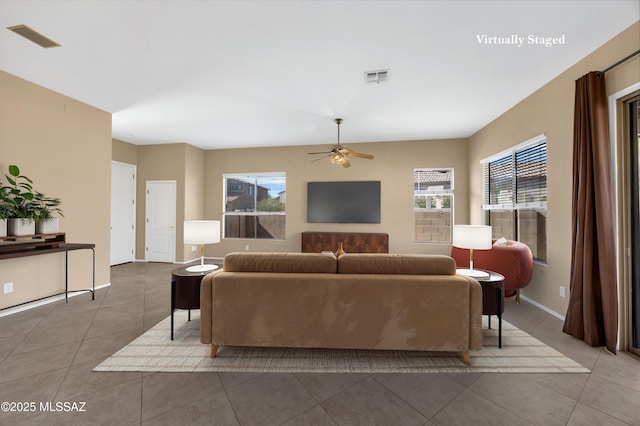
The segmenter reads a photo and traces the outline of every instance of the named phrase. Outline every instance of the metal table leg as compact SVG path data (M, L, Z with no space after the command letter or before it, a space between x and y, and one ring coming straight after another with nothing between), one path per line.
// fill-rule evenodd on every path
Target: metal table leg
M175 280L172 280L171 283L171 340L174 340L174 320L175 302L176 284Z

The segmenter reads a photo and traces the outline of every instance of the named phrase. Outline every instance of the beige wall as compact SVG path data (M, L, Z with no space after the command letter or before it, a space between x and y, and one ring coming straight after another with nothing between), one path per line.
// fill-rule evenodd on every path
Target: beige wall
M138 159L138 146L122 141L113 138L112 143L112 160L128 164L137 165Z
M222 177L224 173L287 172L286 240L257 240L235 239L223 240L220 244L207 246L206 255L220 257L231 251L244 251L247 244L250 251L301 251L301 231L334 231L381 232L389 234L390 253L450 253L450 244L414 244L413 211L413 169L419 167L453 167L455 171L455 223L468 223L468 206L467 141L463 139L445 140L346 144L353 150L375 155L375 160L353 159L351 168L344 168L330 164L328 159L310 162L318 156L309 156L308 152L328 150L329 145L282 147L251 149L210 150L205 152L205 218L222 220L223 198L223 184ZM382 207L380 224L319 224L306 222L306 186L308 181L340 181L345 180L381 180L381 197Z
M185 219L202 219L203 204L202 197L204 190L203 180L204 170L204 150L182 143L161 145L147 145L139 146L137 154L138 161L137 166L137 190L136 259L145 260L145 249L146 185L147 181L154 180L176 181L176 262L188 261L197 258L199 253L192 253L190 246L183 245L183 228L182 224Z
M186 144L152 145L137 146L113 140L113 160L138 165L136 259L143 260L145 251L145 189L147 180L175 180L177 184L176 239L176 262L186 262L197 259L199 251L192 251L192 246L182 244L182 224L183 220L212 219L222 221L222 173L285 171L287 175L287 240L266 241L248 240L224 240L219 244L206 247L206 256L221 257L228 252L242 250L248 245L251 251L300 251L300 233L306 230L350 230L368 232L385 232L390 234L390 250L397 253L450 253L448 244L413 244L414 235L412 210L413 196L413 167L455 167L455 209L456 223L468 223L467 190L467 144L465 139L452 140L367 143L348 145L360 151L374 154L377 158L373 161L354 159L352 167L347 169L330 165L328 161L309 162L313 159L307 152L327 149L328 146L299 146L295 147L204 151ZM322 180L382 180L382 223L378 225L351 224L306 224L306 182Z
M186 144L185 157L185 207L183 220L195 220L212 219L204 216L204 202L203 198L205 193L204 183L205 151ZM194 252L191 245L184 245L181 239L177 241L177 247L184 250L183 257L184 261L189 261L200 257L200 247ZM181 222L177 225L182 227Z
M146 187L147 181L176 181L176 242L182 239L182 227L177 226L183 219L184 205L185 159L185 144L168 144L166 145L151 145L139 146L138 152L137 206L136 215L137 219L136 250L136 259L145 260L145 234L146 202ZM175 255L176 261L183 261L183 251L176 250Z
M68 242L96 243L96 285L110 283L109 256L111 146L111 114L0 71L0 166L3 178L9 164L17 164L23 173L33 179L37 190L61 199L65 217L60 219L60 231L66 233ZM0 260L0 283L14 282L14 292L8 295L0 294L0 308L56 293L64 289L64 253L7 260ZM91 287L91 251L79 251L69 253L69 285L70 289Z
M566 313L568 298L559 298L559 286L569 287L571 255L571 222L573 119L575 80L591 71L602 70L640 48L640 24L637 23L592 53L472 136L469 141L469 165L471 182L469 212L472 223L480 222L481 214L482 188L480 184L482 176L481 160L542 133L547 133L548 168L547 265L535 264L533 282L523 291L524 295L562 315ZM612 94L637 82L640 78L638 57L606 73L607 93Z

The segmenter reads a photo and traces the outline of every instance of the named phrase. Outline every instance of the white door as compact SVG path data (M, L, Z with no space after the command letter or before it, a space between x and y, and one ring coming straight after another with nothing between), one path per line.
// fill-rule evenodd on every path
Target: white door
M134 261L135 238L136 192L136 166L134 165L116 162L112 162L111 187L111 222L110 245L110 266Z
M145 258L148 261L161 262L174 262L175 258L175 232L176 210L176 181L147 181L146 186L146 220L145 241Z

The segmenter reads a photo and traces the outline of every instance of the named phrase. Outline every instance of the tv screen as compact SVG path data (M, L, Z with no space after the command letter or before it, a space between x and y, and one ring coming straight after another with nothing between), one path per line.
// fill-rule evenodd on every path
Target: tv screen
M338 182L308 182L307 201L307 222L312 223L380 223L380 181L340 181Z

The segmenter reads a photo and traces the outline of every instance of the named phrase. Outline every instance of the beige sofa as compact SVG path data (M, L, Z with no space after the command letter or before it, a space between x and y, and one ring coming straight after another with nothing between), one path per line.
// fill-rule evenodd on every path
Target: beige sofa
M249 346L437 351L461 351L465 364L470 365L469 351L480 349L482 344L481 316L482 312L482 292L480 284L472 278L457 275L452 257L436 255L345 254L338 259L331 254L297 253L232 253L225 256L223 269L207 274L201 285L201 343L212 344L210 356L215 358L218 346Z

